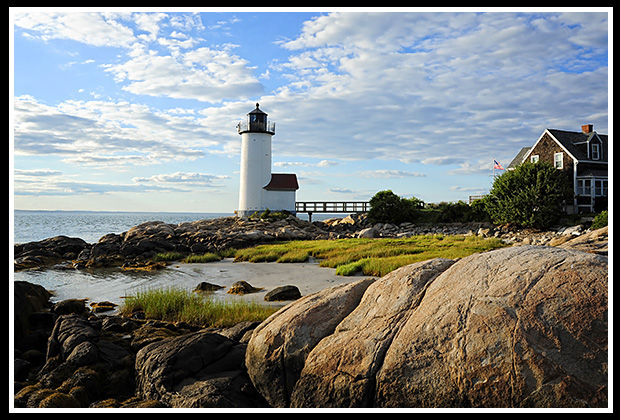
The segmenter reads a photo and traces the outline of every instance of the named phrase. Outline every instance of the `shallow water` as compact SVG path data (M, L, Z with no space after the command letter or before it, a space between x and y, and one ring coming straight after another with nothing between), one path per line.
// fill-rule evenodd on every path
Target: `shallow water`
M222 299L251 299L264 303L264 295L275 287L287 285L294 285L298 287L302 296L316 292L325 288L358 280L354 277L337 276L334 269L320 267L315 263L298 263L290 264L268 263L234 263L231 258L218 262L195 264L174 264L163 270L148 272L135 272L116 269L83 270L65 269L52 269L25 271L14 273L14 281L26 281L41 285L54 294L52 302L73 298L79 299L88 298L90 302L108 301L121 305L125 296L130 296L139 291L173 287L192 291L199 283L204 281L226 287L213 293L214 297ZM233 283L241 279L262 290L242 297L225 293Z
M313 263L278 264L274 263L234 263L230 260L203 264L174 264L164 270L153 272L134 272L117 269L94 270L52 269L14 272L13 280L26 281L40 285L54 293L53 302L71 298L81 299L87 298L92 302L108 301L121 304L124 297L142 290L173 287L192 290L203 280L226 287L214 293L215 297L226 299L251 299L263 302L264 295L276 286L293 285L298 286L303 296L333 285L350 282L355 278L336 276L334 269L322 268ZM87 243L94 243L105 234L123 232L143 222L157 220L170 224L227 216L231 214L211 213L141 213L119 212L43 211L29 211L15 210L13 216L13 239L15 243L21 243L40 240L60 235L83 238ZM233 283L243 279L253 286L265 288L259 292L241 297L225 293ZM315 220L330 217L326 214Z

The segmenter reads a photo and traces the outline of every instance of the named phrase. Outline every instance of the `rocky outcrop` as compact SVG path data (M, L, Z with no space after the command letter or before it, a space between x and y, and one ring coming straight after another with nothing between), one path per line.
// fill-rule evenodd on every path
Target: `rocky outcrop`
M15 270L19 270L37 267L54 265L63 261L75 259L83 250L89 246L85 241L79 238L72 238L65 236L58 236L39 241L31 242L24 244L14 244L14 266Z
M59 304L47 313L49 295L42 287L23 282L16 283L15 292L16 312L23 312L20 318L21 334L16 329L16 347L14 353L15 408L200 407L263 407L267 404L252 386L244 366L245 345L258 322L245 322L224 330L203 329L180 323L175 324L151 320L132 319L119 316L93 316L81 301ZM64 309L55 313L56 308Z
M405 238L417 235L476 235L484 237L496 237L509 244L557 245L588 232L582 225L545 232L515 229L508 226L495 226L489 223L445 223L437 226L419 225L408 222L397 225L386 223L370 224L365 215L350 215L343 218L331 219L311 223L292 216L279 220L270 220L228 217L187 222L174 225L158 221L142 223L120 234L106 234L96 244L89 244L78 238L58 237L14 246L14 270L38 268L68 262L71 267L81 269L108 267L121 267L134 270L148 269L152 270L164 268L167 263L153 261L154 257L161 253L173 252L181 256L233 249L240 249L274 241L322 239L366 238Z
M476 254L458 261L432 260L401 268L376 281L362 281L301 298L275 314L256 329L248 345L245 362L252 382L270 404L281 407L601 407L607 406L607 257L568 249L534 246L520 246ZM355 287L355 297L348 306L341 304L343 287Z
M594 253L602 255L608 255L608 227L604 227L590 232L587 232L557 246L568 249L576 249L581 251Z
M181 255L200 254L219 251L231 248L244 248L277 240L327 239L331 235L315 225L292 216L283 220L268 220L227 217L187 222L174 225L158 221L142 223L120 234L109 234L102 236L96 244L89 244L78 238L70 238L62 236L14 246L15 261L14 268L19 270L43 267L70 261L73 267L78 269L122 266L129 269L144 268L162 268L149 262L159 253L174 252Z

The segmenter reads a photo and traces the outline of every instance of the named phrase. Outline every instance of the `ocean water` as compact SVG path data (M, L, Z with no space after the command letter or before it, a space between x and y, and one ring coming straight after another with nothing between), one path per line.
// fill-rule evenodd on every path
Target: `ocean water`
M15 243L22 243L40 240L60 235L72 237L78 237L89 243L95 243L103 236L110 233L118 234L126 231L132 227L148 221L161 221L172 224L229 216L234 214L218 213L183 213L119 212L69 211L40 211L14 210L13 239Z

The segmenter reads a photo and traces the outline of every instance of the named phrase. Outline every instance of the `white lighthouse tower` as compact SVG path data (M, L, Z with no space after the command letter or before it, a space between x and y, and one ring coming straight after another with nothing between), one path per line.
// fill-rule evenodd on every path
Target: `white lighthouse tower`
M296 191L299 187L295 174L271 174L271 157L272 137L275 133L275 123L267 120L268 115L259 109L258 102L255 109L247 114L247 119L237 124L238 132L242 137L240 175L239 207L237 211L238 216L249 216L256 212L262 212L268 209L272 211L278 211L285 210L295 214L295 199Z

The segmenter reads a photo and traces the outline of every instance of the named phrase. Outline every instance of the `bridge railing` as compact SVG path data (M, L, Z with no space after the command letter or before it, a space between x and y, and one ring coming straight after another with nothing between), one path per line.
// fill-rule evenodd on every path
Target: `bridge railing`
M313 213L364 213L370 210L370 202L340 201L313 201L311 202L295 202L296 212L301 213L309 213L310 215Z

